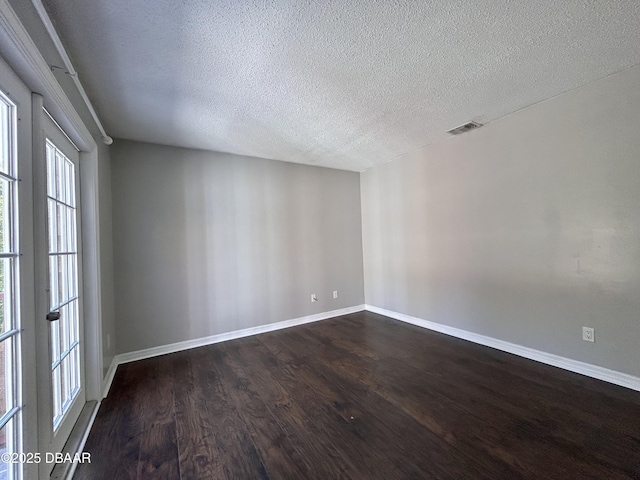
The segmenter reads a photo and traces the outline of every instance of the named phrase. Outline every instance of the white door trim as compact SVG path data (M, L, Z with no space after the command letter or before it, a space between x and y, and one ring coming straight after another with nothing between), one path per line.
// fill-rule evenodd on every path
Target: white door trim
M101 294L100 245L99 214L98 157L96 148L88 152L80 151L80 173L82 242L83 262L83 292L84 296L83 305L85 351L85 376L87 401L99 401L102 397L103 373Z

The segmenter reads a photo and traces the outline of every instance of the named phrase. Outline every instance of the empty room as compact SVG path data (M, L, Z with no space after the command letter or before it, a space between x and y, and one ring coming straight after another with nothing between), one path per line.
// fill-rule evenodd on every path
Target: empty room
M0 480L401 479L640 479L640 3L632 0L507 1L408 1L0 0Z

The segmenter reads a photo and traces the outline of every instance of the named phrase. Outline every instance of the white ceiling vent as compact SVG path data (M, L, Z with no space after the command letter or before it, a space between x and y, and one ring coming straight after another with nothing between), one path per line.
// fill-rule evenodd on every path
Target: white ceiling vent
M473 121L469 122L454 128L446 132L452 135L458 135L474 129L476 129L482 126L482 124Z

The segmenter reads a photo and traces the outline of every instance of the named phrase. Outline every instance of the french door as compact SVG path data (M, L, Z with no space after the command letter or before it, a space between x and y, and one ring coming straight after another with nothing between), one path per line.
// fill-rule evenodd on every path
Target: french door
M53 409L52 413L54 430L60 426L82 388L80 369L80 338L78 276L78 257L76 191L76 165L51 140L46 138L48 225L49 249L49 311L46 318L49 322L51 372Z
M36 478L39 472L39 464L20 463L26 453L38 451L37 397L35 323L33 188L32 179L31 92L0 57L0 455L0 480L18 480Z
M3 456L0 466L0 480L19 478L19 472L6 455L21 451L22 442L21 433L23 420L21 394L21 358L20 353L22 341L21 328L18 304L19 298L18 278L19 270L17 199L17 173L16 142L17 136L16 127L17 105L5 93L0 93L0 452Z
M39 384L43 390L40 412L40 430L41 450L52 452L61 451L86 401L84 374L84 350L82 313L82 262L80 234L79 152L46 111L42 111L42 136L36 140L44 142L44 158L35 166L41 170L39 177L46 180L35 187L46 189L46 195L36 195L36 198L47 199L43 207L46 212L44 247L38 250L47 255L40 263L46 265L47 293L45 318L39 319L47 331L45 336L42 331L39 340L41 344L39 364Z

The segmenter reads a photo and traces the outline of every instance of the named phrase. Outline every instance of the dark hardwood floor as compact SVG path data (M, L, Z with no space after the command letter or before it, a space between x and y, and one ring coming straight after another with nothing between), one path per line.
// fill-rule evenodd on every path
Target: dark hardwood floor
M119 366L110 393L102 404L84 450L92 453L92 463L80 465L74 479L335 479L519 479L640 479L640 393L365 312Z

